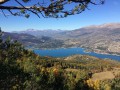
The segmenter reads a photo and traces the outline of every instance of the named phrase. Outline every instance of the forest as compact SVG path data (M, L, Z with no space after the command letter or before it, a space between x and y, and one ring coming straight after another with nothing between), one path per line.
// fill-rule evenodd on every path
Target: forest
M120 88L120 62L112 60L108 60L106 59L102 60L98 58L84 55L76 55L63 58L56 58L45 56L46 57L35 55L32 51L28 50L25 49L22 44L21 45L18 41L14 41L9 38L5 40L1 39L3 34L1 30L0 32L0 90L119 90ZM108 79L106 78L102 79L98 78L95 79L94 75L98 73L98 74L103 72L110 72L115 76L113 77ZM105 76L100 76L102 77L106 76L104 75Z

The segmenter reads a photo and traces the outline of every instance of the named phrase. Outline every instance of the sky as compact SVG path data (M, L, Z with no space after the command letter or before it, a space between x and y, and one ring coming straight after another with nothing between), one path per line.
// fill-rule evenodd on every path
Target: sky
M18 16L16 17L11 15L6 18L3 14L0 13L0 27L1 27L3 31L9 32L16 31L21 31L29 29L33 29L42 30L51 29L55 30L59 29L64 30L72 30L87 26L94 25L98 25L108 23L120 23L120 0L106 0L105 4L103 5L90 5L89 8L91 10L86 10L82 13L78 15L69 16L65 18L58 18L60 19L52 18L42 18L44 17L39 18L35 15L31 15L28 19L24 17L20 17ZM17 5L13 2L9 2L5 5ZM68 9L70 7L69 5Z

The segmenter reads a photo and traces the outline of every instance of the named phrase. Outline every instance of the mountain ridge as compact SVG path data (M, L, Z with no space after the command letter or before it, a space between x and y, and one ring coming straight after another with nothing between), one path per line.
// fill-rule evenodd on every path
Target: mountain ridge
M55 45L56 47L55 48L66 47L64 48L73 47L80 47L84 48L88 51L91 51L104 54L115 54L120 55L120 23L106 23L108 24L104 24L95 26L89 26L78 29L73 30L69 31L62 31L60 30L56 31L52 30L42 31L37 32L37 31L32 30L32 32L29 31L25 33L28 34L29 34L34 36L38 38L41 38L43 36L52 38L54 40L49 42L48 43L49 43L52 42L53 44L51 44L54 49L54 42L55 44L56 42L56 41L53 41L56 40L57 40L57 44L60 41L62 41L62 44L58 45L58 47ZM50 48L49 45L50 44L47 44L47 47ZM42 48L44 47L40 47L38 48ZM35 32L37 33L34 33Z
M98 28L96 27L101 28L112 28L110 27L114 28L119 27L120 29L120 23L103 23L105 24L96 25L92 25L84 27L82 28L96 28L94 27Z

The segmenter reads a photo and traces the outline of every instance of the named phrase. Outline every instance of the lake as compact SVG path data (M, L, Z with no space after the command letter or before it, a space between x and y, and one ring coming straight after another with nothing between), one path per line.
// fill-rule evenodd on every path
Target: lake
M40 50L36 49L38 50L33 50L35 53L41 56L46 56L59 57L66 57L72 55L78 54L87 55L94 56L100 58L104 58L102 59L107 58L120 61L120 56L113 55L101 54L96 53L92 52L87 53L89 52L84 52L86 51L82 48L60 48L58 49L42 49Z

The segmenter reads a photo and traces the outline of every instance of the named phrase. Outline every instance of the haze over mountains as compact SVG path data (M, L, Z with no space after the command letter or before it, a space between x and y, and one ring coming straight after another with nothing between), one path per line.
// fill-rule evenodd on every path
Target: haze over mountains
M25 35L24 38L28 37L27 36L27 35L31 35L31 37L27 38L26 42L23 38L20 38L22 42L25 41L24 43L27 42L26 45L35 47L40 48L50 48L71 47L83 47L87 49L87 51L93 51L99 53L116 54L120 55L120 23L108 23L110 24L95 25L89 26L74 30L69 31L63 30L37 30L31 29L19 32L17 32L20 36L24 34ZM41 43L42 40L42 45ZM44 40L43 38L44 36Z
M15 33L19 33L28 34L38 37L45 36L50 37L56 35L54 34L58 34L65 31L63 30L50 30L52 29L44 30L40 30L32 29L28 29L23 31L18 32L14 31Z

